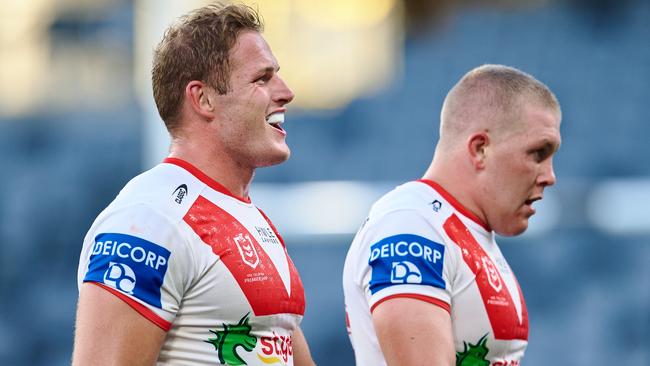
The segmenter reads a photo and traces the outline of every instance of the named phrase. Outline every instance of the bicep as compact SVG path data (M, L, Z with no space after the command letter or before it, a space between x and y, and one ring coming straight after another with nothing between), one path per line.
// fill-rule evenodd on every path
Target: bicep
M300 328L299 327L294 330L292 341L292 346L294 358L294 366L316 366L313 360L306 340Z
M141 315L129 305L108 291L92 283L84 283L81 287L77 312L73 357L73 365L153 365L157 358L166 334L162 329Z
M450 314L439 306L420 300L409 298L394 298L385 301L378 305L372 312L373 323L385 360L389 366L405 365L414 366L422 365L445 366L455 365L455 355Z

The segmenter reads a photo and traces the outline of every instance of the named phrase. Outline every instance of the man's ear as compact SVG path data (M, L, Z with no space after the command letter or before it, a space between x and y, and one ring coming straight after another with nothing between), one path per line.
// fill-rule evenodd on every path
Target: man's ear
M216 111L214 96L215 91L202 81L192 80L186 85L185 92L185 97L193 111L204 118L209 121L214 120Z
M477 169L483 169L485 166L485 162L487 155L487 149L489 145L490 141L487 131L483 131L472 134L468 139L467 147L472 165Z

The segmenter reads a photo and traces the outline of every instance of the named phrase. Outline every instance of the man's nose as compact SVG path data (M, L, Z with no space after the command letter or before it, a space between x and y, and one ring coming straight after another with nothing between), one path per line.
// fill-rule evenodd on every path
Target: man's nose
M274 95L273 100L277 103L283 105L290 103L294 98L295 96L293 92L284 81L283 79L278 76L277 81L276 90L274 91Z
M542 185L547 186L551 186L555 184L557 180L556 177L553 166L552 160L550 158L549 160L545 167L544 168L542 173L539 177L538 182Z

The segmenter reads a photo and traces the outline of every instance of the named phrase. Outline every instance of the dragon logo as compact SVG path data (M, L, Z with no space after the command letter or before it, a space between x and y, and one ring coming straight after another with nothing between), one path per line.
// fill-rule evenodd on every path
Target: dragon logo
M250 313L248 313L235 325L229 325L223 324L223 330L210 330L217 338L210 338L204 342L212 344L216 349L220 363L227 365L248 365L237 353L237 348L242 347L245 351L250 352L255 349L257 342L257 338L249 334L252 328L248 323Z
M485 358L489 351L490 350L486 347L487 339L487 334L483 335L476 344L471 344L467 342L463 342L464 346L464 352L456 352L456 366L489 366L490 362L487 360Z

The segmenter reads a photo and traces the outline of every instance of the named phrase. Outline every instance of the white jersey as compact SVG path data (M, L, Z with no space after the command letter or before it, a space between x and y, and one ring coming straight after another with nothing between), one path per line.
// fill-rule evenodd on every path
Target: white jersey
M398 297L414 298L434 304L448 311L451 317L456 355L456 365L507 366L519 365L527 345L528 331L528 318L524 300L515 277L495 242L495 234L436 183L424 179L399 186L374 204L366 221L355 237L346 258L343 275L345 301L349 333L358 366L375 366L386 365L373 326L371 313L375 307L385 300Z
M111 292L152 322L167 332L158 360L159 365L293 365L292 334L301 321L305 306L304 292L300 278L286 251L283 241L265 215L247 199L235 198L222 186L185 161L169 158L161 164L131 180L112 203L100 214L85 237L78 270L78 283L91 282Z

